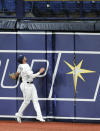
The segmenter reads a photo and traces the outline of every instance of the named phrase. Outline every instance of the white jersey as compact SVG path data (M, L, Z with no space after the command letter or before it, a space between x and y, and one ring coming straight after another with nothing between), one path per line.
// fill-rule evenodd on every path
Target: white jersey
M17 71L20 75L22 77L22 81L25 82L32 82L34 78L39 76L41 74L39 72L35 74L33 74L33 72L29 65L27 63L25 64L20 64L18 67Z

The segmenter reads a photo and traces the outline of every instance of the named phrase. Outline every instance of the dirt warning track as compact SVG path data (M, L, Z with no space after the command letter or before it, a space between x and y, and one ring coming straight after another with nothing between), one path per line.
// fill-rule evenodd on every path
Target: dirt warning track
M100 124L95 124L79 123L75 123L59 122L47 122L43 123L39 122L23 122L20 124L15 121L0 121L0 131L100 131Z

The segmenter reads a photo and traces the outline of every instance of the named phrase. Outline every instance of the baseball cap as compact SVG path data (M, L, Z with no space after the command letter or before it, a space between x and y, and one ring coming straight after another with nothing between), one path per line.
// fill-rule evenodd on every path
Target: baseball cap
M22 63L22 61L24 57L24 55L19 55L17 59L18 62L21 63Z

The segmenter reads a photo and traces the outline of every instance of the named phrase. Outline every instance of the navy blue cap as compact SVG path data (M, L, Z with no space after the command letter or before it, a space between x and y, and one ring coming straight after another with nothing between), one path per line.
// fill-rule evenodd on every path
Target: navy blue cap
M17 61L20 63L22 63L22 61L24 57L24 55L19 55Z

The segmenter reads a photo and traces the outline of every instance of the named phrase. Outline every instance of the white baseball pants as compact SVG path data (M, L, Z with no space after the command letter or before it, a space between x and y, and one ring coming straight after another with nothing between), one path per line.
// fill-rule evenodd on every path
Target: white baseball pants
M31 100L32 100L34 108L37 114L38 119L39 118L42 118L42 115L40 107L38 100L37 90L36 89L34 85L35 84L31 84L22 82L20 86L21 90L23 94L24 100L22 103L21 107L20 107L18 112L19 116L22 116L24 111L29 104Z

